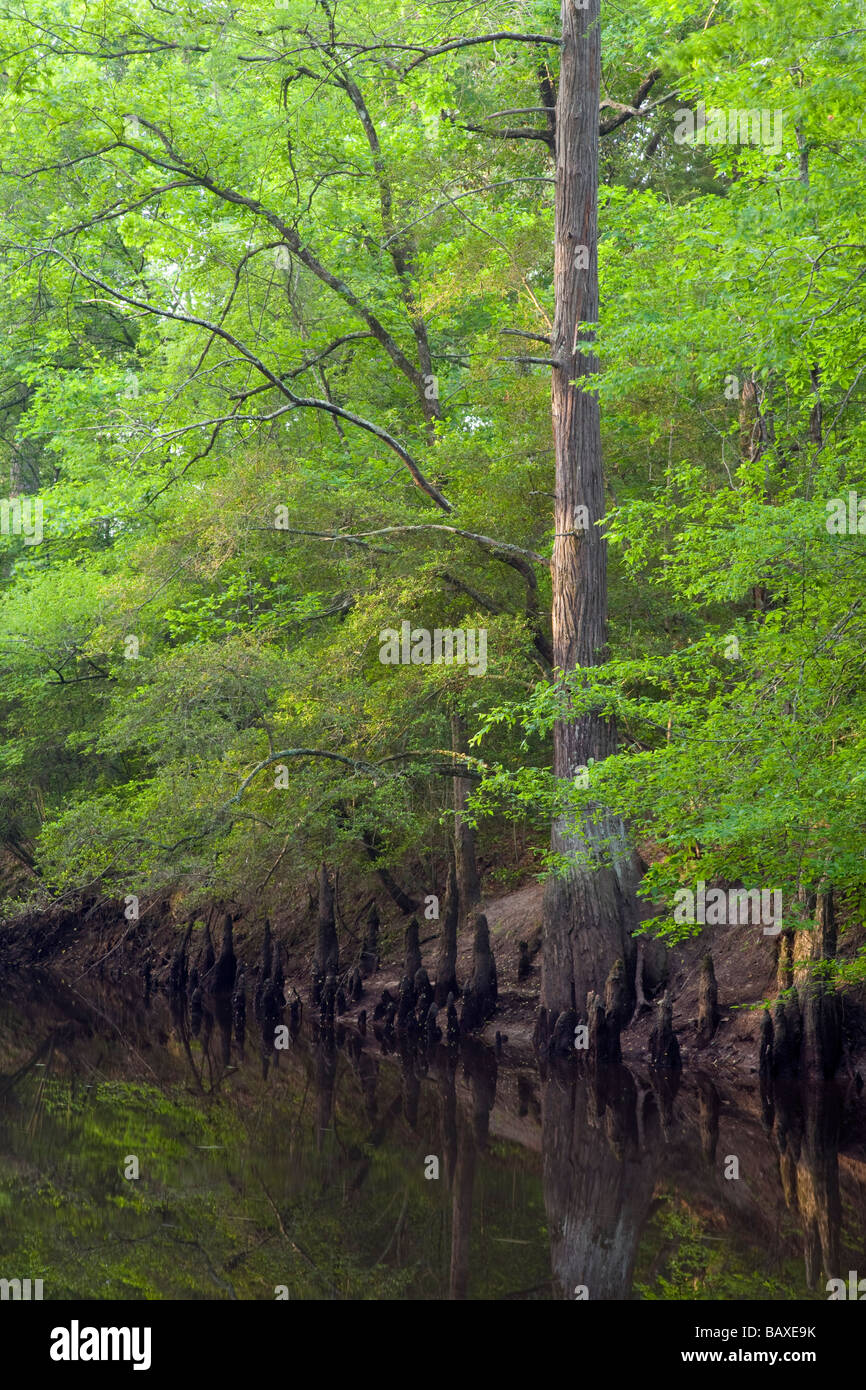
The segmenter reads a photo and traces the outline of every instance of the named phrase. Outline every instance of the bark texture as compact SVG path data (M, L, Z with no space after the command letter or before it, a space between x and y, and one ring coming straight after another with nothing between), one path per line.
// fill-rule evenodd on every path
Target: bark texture
M702 960L699 988L697 1047L701 1048L706 1047L712 1039L718 1026L719 1019L717 983L715 977L712 956L708 953Z
M474 961L473 974L465 991L461 1019L461 1032L466 1033L481 1027L495 1012L498 992L497 970L490 944L488 923L483 913L477 913L475 920Z
M334 890L327 871L327 867L324 863L320 866L319 877L319 909L317 946L314 967L316 973L326 977L332 973L336 975L339 969L339 949L335 923Z
M470 780L456 775L453 780L454 813L454 845L455 849L460 921L464 923L481 898L481 882L476 860L475 830L465 819L466 806L471 786ZM454 713L451 718L452 749L455 754L465 754L469 751L465 723L461 715Z
M582 1287L590 1300L617 1300L629 1298L636 1258L660 1166L660 1139L658 1118L650 1110L642 1116L642 1143L639 1138L638 1093L629 1072L619 1068L602 1079L561 1072L558 1064L543 1084L542 1113L543 1192L551 1245L554 1297L573 1301Z
M456 972L458 926L459 916L459 903L455 854L450 856L443 914L440 945L436 973L436 1002L440 1007L446 1003L449 993L459 994Z
M598 112L601 70L599 0L589 0L584 10L562 0L562 49L556 116L555 322L552 337L552 413L556 466L555 536L552 562L554 666L566 673L600 664L605 658L607 614L606 544L597 523L605 516L599 405L595 392L582 389L599 365L581 324L598 319L597 208L598 162ZM603 993L608 972L618 956L623 959L629 993L634 989L634 947L629 933L637 918L633 905L633 865L622 822L593 806L576 832L558 820L552 831L553 851L568 858L569 870L551 878L545 897L542 1002L552 1011L583 1007L589 990ZM558 721L554 733L554 772L569 781L592 760L603 760L615 747L615 730L595 709ZM613 867L598 867L598 855L604 853Z

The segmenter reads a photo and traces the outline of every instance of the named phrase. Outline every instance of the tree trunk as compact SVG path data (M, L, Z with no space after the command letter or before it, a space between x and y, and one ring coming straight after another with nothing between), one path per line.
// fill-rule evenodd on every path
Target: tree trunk
M554 665L565 673L602 663L605 655L607 612L606 546L597 523L605 516L599 405L596 393L579 388L598 368L593 350L578 352L579 325L598 318L597 203L598 165L598 117L601 65L599 0L588 0L587 9L578 9L571 0L562 0L562 50L556 121L555 319L552 340L552 415L556 462L555 536L552 565ZM589 991L603 992L609 969L618 956L624 960L629 993L634 989L634 947L627 929L637 920L632 908L633 874L622 822L597 807L588 809L578 830L570 829L560 818L552 828L552 850L570 859L570 868L550 879L545 896L542 1000L549 1010L583 1009ZM554 772L558 778L570 780L592 760L603 760L615 747L615 729L594 710L559 721L554 730ZM603 843L613 844L613 869L576 862Z
M474 828L465 822L464 815L471 785L468 779L455 775L453 783L454 809L455 813L454 834L460 923L465 924L469 915L480 900L481 887L476 858ZM451 717L452 751L456 754L465 754L468 750L465 723L461 715L454 713Z
M814 928L796 933L793 952L793 976L799 1001L803 1031L800 1068L805 1074L828 1078L834 1074L841 1054L841 1034L839 1001L832 983L812 974L810 963L833 959L836 953L837 937L833 890L817 894Z
M643 1149L638 1142L637 1093L633 1078L626 1072L609 1087L596 1079L561 1074L554 1068L542 1085L542 1117L543 1193L550 1241L554 1299L567 1300L583 1297L592 1301L627 1300L631 1294L634 1268L661 1163L658 1118L650 1111Z
M334 890L328 875L327 866L322 862L319 873L319 906L317 947L315 961L315 970L321 975L336 974L339 969L339 949L335 923L334 900Z
M719 1019L717 983L715 977L712 957L709 953L702 959L698 1000L698 1030L696 1044L698 1048L706 1047L712 1039L718 1027Z
M415 974L421 968L422 962L419 940L419 924L416 918L412 918L405 932L405 973L410 981L414 981Z
M383 866L376 866L375 871L382 885L399 908L406 915L418 910L419 903L403 891L393 878L387 868ZM378 856L379 850L378 837L366 830L363 834L363 841L368 858L374 863Z
M223 919L223 929L220 955L216 961L209 984L213 994L230 995L234 986L237 964L233 948L233 920L230 914L226 913Z
M453 852L449 858L449 865L443 914L439 953L436 972L436 984L435 1001L440 1007L446 1004L449 993L458 994L456 971L459 904L455 858Z

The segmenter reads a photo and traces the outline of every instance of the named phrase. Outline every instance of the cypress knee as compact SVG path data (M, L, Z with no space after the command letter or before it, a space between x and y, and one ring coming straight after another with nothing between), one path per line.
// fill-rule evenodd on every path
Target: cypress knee
M273 957L273 969L272 976L274 997L278 999L280 1006L284 1003L285 976L282 963L282 946L278 941L275 945Z
M419 941L419 925L417 919L413 917L408 925L405 935L405 973L409 980L413 980L422 963Z
M237 973L232 998L232 1010L236 1034L242 1046L246 1020L246 990L245 973L243 966Z
M608 1015L600 997L595 991L589 991L587 998L587 1007L589 1042L589 1057L594 1066L603 1066L612 1060L619 1060L619 1034L614 1015Z
M262 1017L263 1003L264 997L270 980L272 969L273 952L270 922L266 919L265 924L259 973L254 996L254 1011L257 1018Z
M617 961L612 968L606 984L606 1005L604 1011L604 1045L601 1051L597 1049L590 1054L600 1063L618 1065L622 1062L621 1043L621 1020L630 1018L634 1008L634 998L629 989L624 965L622 961Z
M408 977L404 976L401 980L399 988L399 996L396 1019L397 1032L404 1033L408 1032L410 1027L409 1020L410 1015L414 1018L415 996L414 987Z
M223 922L223 928L221 950L215 965L211 982L211 987L214 993L222 995L230 994L234 986L237 966L235 954L233 948L233 920L231 914L226 913Z
M546 1053L550 1035L548 1013L547 1009L543 1005L538 1008L532 1039L535 1052Z
M200 974L203 979L207 976L213 967L215 962L215 951L209 927L206 923L205 928L205 943L202 956Z
M681 1059L679 1046L672 1022L672 1004L669 990L664 995L657 1005L656 1014L656 1023L650 1038L651 1065L656 1070L672 1073L681 1070Z
M575 1028L578 1021L576 1010L568 1009L558 1015L548 1046L549 1056L569 1057L574 1055Z
M425 1029L427 1046L432 1048L442 1038L442 1031L438 1024L438 1008L434 1001L429 1007L426 1018L426 1025Z
M416 973L413 981L416 1003L420 1021L427 1016L430 1006L434 999L433 987L429 979L426 969L422 966Z
M302 1017L302 1001L295 991L294 996L289 1005L289 1028L292 1038L296 1037L300 1029Z
M381 998L378 1004L374 1007L373 1020L376 1021L383 1019L388 1008L392 1001L392 996L387 988L383 990Z
M187 954L192 932L192 923L189 923L179 946L172 960L169 975L169 994L175 997L186 993L187 983Z
M717 983L715 977L712 956L708 953L702 960L699 986L697 1047L702 1048L708 1045L715 1033L719 1020Z
M320 1004L320 1020L323 1026L333 1026L336 1002L336 980L334 974L328 974L322 992Z
M456 1006L453 993L448 996L446 1007L446 1040L449 1047L456 1046L459 1040L460 1030Z
M488 923L484 914L478 913L475 919L474 970L469 983L464 992L461 1019L461 1032L466 1033L480 1028L495 1012L497 997L497 980L495 962L490 948Z
M617 1036L622 1028L626 1027L630 1019L633 1007L633 997L628 985L624 963L619 957L612 966L606 981L604 1003L605 1013L608 1018L614 1018L616 1022Z

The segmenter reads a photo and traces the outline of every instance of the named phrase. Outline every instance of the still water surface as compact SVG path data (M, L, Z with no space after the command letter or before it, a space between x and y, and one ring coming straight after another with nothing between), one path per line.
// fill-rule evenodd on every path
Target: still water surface
M504 1300L597 1299L826 1299L826 1278L866 1267L866 1147L861 1103L853 1087L761 1097L756 1082L736 1090L691 1072L674 1094L623 1068L596 1081L572 1067L545 1073L476 1045L453 1058L441 1047L429 1056L385 1054L372 1036L318 1044L305 1028L285 1052L263 1041L252 1019L241 1044L228 1014L172 1015L164 999L126 998L87 979L73 989L35 977L6 987L0 1010L0 1278L43 1278L45 1299L471 1299Z

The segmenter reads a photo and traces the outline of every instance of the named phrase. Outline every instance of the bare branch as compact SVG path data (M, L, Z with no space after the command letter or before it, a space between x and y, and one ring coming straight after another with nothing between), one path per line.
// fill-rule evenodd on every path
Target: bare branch
M434 756L445 756L451 761L445 766L436 766L431 770L441 775L455 776L455 762L459 763L461 775L471 777L475 768L485 768L486 764L479 759L442 749L407 751L387 756L375 762L352 758L329 750L306 748L290 748L276 752L259 762L242 782L236 794L220 807L220 812L238 802L246 789L259 772L270 765L291 759L319 758L337 762L367 776L375 777L379 769L389 762L407 760L424 759Z
M449 39L432 48L425 48L420 45L409 45L394 43L384 43L369 45L353 43L344 43L340 46L358 53L369 53L380 51L414 52L421 54L405 68L406 74L422 63L443 53L491 42L509 41L544 45L561 46L561 39L555 36L534 34L525 34L509 31L500 32L478 36Z
M347 284L328 270L309 249L302 244L299 234L279 216L256 199L220 186L208 175L193 168L175 150L169 138L159 126L139 116L139 124L152 132L161 142L174 164L159 159L149 151L126 141L120 143L157 167L185 175L224 201L246 208L275 228L286 245L308 269L356 311L400 370L417 389L425 389L424 374L414 366L375 314L358 298Z
M495 181L448 197L447 201L438 204L399 231L395 235L399 236L437 212L452 205L461 199L500 187L522 182L555 184L556 180L552 177L542 176L520 176L518 177ZM382 246L388 246L387 240Z
M551 359L532 356L521 356L505 356L494 359L499 362L514 362L552 367L558 367L562 365L559 361Z
M343 335L332 342L326 348L291 371L279 374L282 381L291 380L302 374L321 361L341 346L348 342L369 339L373 336L370 332L359 331L354 333ZM230 394L228 398L232 400L245 400L264 391L271 389L269 383L246 391Z
M555 106L543 106L545 107L522 108L516 108L508 109L491 113L490 120L507 116L521 114L546 114L555 113Z
M507 328L499 329L499 332L504 335L521 337L541 342L550 345L551 341L550 335L544 335L527 331Z
M643 103L655 83L662 75L660 69L654 69L641 82L630 105L623 104L607 99L600 101L599 110L608 109L616 110L619 114L610 121L599 123L599 135L603 136L610 133L630 119L648 114L657 107L673 97L675 93L671 92L644 108Z
M545 142L552 154L555 149L555 135L550 129L542 130L531 128L509 128L489 129L480 125L459 123L454 122L459 129L474 133L478 133L489 138L533 140Z
M164 309L124 294L115 287L86 271L68 256L51 248L45 248L43 253L61 259L86 281L110 294L118 301L159 317L200 327L226 340L254 366L270 384L288 398L290 405L265 417L247 417L249 422L257 423L274 418L292 409L311 408L321 410L366 430L382 441L398 456L408 469L416 485L429 496L441 510L450 513L453 509L450 503L425 476L419 466L403 445L378 425L338 406L330 401L296 396L275 373L270 370L260 358L221 325L212 323L197 316ZM239 420L244 417L228 416L224 421ZM206 424L221 423L210 420Z
M438 523L418 523L387 527L365 532L345 535L337 533L327 537L332 540L343 540L354 541L380 535L431 530L455 535L475 541L492 554L516 566L519 561L525 562L530 561L548 568L551 562L536 552L477 533Z

